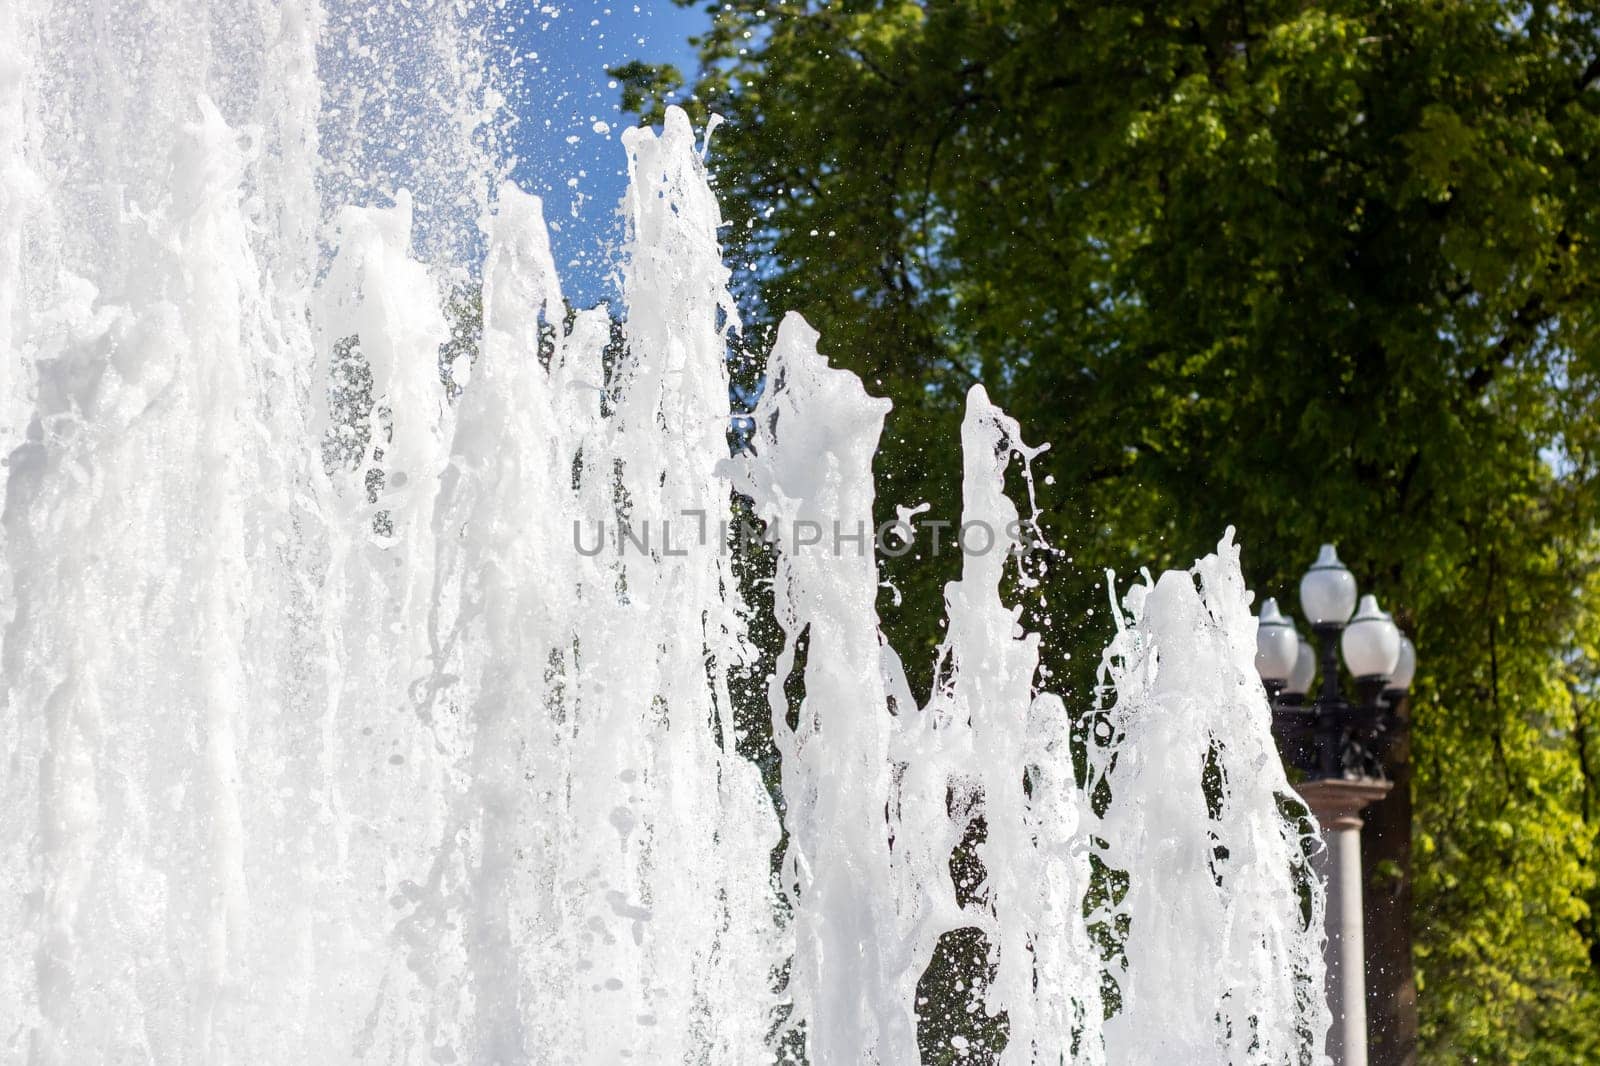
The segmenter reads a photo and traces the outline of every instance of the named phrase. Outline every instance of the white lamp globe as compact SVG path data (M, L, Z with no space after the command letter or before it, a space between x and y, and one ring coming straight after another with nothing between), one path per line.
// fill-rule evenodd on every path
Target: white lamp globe
M1369 594L1361 597L1357 612L1344 630L1341 639L1341 647L1345 662L1352 675L1357 678L1391 678L1398 666L1401 654L1401 634L1391 618L1380 609L1374 596Z
M1389 688L1408 690L1414 678L1416 664L1416 654L1414 645L1403 633L1400 637L1400 655L1396 666L1390 677Z
M1297 634L1298 651L1295 664L1284 690L1285 694L1293 696L1303 696L1308 693L1316 673L1316 657L1314 649L1304 637Z
M1301 609L1312 625L1341 625L1349 620L1356 604L1357 588L1354 577L1339 559L1334 544L1323 544L1316 560L1301 579L1299 589Z
M1281 613L1275 599L1269 598L1263 602L1257 621L1257 651L1255 663L1259 675L1263 681L1287 683L1295 667L1298 654L1298 636L1290 623Z

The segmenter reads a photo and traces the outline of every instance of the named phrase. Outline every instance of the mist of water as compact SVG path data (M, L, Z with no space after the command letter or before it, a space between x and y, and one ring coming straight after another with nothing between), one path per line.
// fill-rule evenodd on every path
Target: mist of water
M979 387L966 400L962 518L990 535L946 590L947 633L935 662L903 664L878 629L872 462L889 405L819 353L817 332L790 314L770 355L750 449L730 458L728 355L738 324L701 144L682 110L623 137L631 177L616 310L567 308L538 199L508 182L494 7L341 8L306 0L15 0L0 7L0 450L4 450L0 856L0 1060L17 1062L756 1063L801 1053L817 1066L918 1061L918 984L949 933L978 929L989 954L972 1006L1004 1024L1003 1063L1317 1062L1328 1017L1321 1000L1321 890L1305 863L1310 840L1272 746L1237 549L1228 538L1194 569L1135 586L1119 603L1098 706L1071 707L1040 687L1040 636L1024 626L1038 516L1005 491L1040 455ZM778 537L771 599L783 646L764 689L779 766L773 789L739 746L750 723L730 683L761 660L725 530L736 491L774 531L816 523L820 541ZM950 856L971 848L981 880L958 886ZM932 698L918 706L906 671L933 671Z

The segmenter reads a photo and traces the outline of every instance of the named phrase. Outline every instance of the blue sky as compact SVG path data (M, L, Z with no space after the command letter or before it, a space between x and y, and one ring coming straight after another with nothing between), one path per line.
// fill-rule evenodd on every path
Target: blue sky
M616 296L611 279L615 258L609 248L621 234L615 210L626 185L626 164L619 133L638 118L619 111L619 94L604 69L634 59L675 63L690 78L696 62L687 40L710 24L703 8L683 9L667 0L524 0L505 15L513 25L508 39L521 58L522 95L516 109L521 118L512 143L519 160L513 176L521 187L543 197L555 256L567 298L581 307Z

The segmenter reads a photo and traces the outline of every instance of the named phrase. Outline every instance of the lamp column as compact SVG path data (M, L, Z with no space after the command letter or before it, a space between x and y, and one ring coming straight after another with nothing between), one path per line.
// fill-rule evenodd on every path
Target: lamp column
M1367 1066L1368 1033L1365 994L1365 958L1361 848L1362 808L1383 798L1391 788L1388 781L1369 779L1323 779L1301 782L1297 789L1321 824L1324 849L1316 861L1326 885L1326 950L1328 1003L1333 1019L1326 1050L1337 1066Z

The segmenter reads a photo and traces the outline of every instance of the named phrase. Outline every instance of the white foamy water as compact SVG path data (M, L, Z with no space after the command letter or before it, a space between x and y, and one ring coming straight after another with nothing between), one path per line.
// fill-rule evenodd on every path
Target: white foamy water
M981 532L946 594L948 635L935 663L902 663L878 630L872 461L889 405L819 353L827 344L796 315L778 331L750 453L730 458L727 353L737 326L701 144L682 111L622 137L631 175L616 310L567 308L538 199L507 182L493 18L465 4L349 8L303 0L15 0L0 7L0 446L6 459L0 651L0 1061L24 1063L760 1063L798 1045L816 1066L918 1061L918 984L948 933L980 930L993 976L971 1008L1005 1019L1004 1063L1312 1063L1322 1043L1321 908L1270 734L1236 547L1127 593L1106 660L1104 706L1071 708L1039 685L1039 637L1023 626L1032 520L1006 494L1007 469L1039 456L979 387L968 397L961 515ZM758 659L724 527L737 490L780 532L817 526L818 541L779 536L772 598L784 643L762 709L737 714L730 680ZM737 743L754 712L772 722L781 806ZM981 883L956 890L949 858L981 819ZM932 698L917 706L906 673L933 672Z

